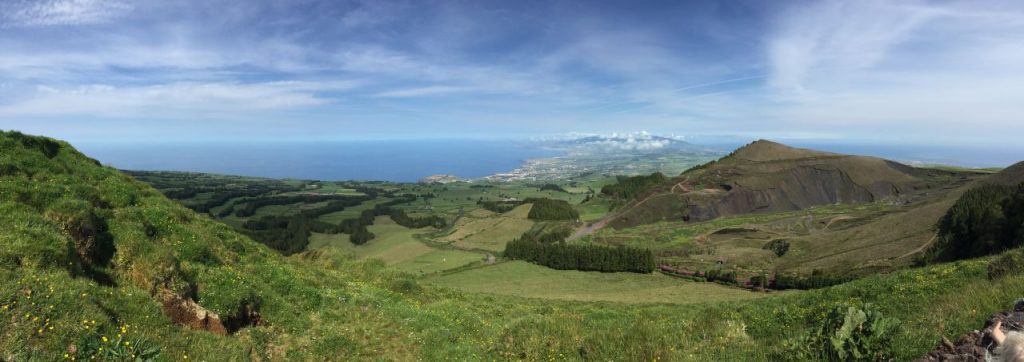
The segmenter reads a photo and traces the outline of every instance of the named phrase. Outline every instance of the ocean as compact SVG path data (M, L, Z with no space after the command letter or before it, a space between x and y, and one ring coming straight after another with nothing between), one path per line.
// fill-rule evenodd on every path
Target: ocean
M445 139L441 140L400 140L317 142L141 143L75 143L79 150L105 164L128 170L156 170L200 172L261 177L324 180L377 180L397 182L414 182L429 175L448 174L466 178L473 178L511 171L530 159L558 156L560 152L544 149L540 143L530 141ZM793 146L841 153L874 156L906 163L928 163L975 167L1004 167L1024 160L1024 145L997 146L896 145L819 142L804 140L779 140ZM701 143L726 153L747 142L719 143Z
M151 170L184 171L276 178L327 180L377 180L399 182L414 182L426 176L438 174L448 174L466 178L475 178L513 170L529 159L558 156L558 152L543 149L534 143L523 141L448 140L395 140L330 142L178 143L77 143L73 145L87 155L107 165L126 170Z

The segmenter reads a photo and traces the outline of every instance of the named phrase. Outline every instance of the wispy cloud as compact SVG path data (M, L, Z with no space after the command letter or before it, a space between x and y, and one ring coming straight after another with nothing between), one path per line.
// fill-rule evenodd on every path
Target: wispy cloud
M357 83L339 82L325 83L290 81L258 83L175 83L145 86L120 86L105 84L92 84L63 88L39 86L22 101L0 106L0 117L49 116L80 116L120 118L145 116L151 118L165 119L200 114L205 118L212 116L236 118L255 112L303 108L333 103L334 99L318 96L317 92L346 90L355 87Z
M376 94L377 97L394 98L434 96L457 94L472 92L477 89L472 87L458 86L430 86L426 87L409 88L387 91Z
M186 119L205 119L215 129L230 130L241 118L270 124L301 112L309 127L382 133L418 132L416 127L451 133L547 133L577 130L612 131L628 126L657 132L718 133L917 137L928 140L997 137L1024 133L1019 117L1024 111L1024 5L1010 0L949 1L689 2L620 5L613 2L581 6L575 3L351 1L320 0L255 2L226 0L158 2L80 0L0 1L0 124L13 125L90 117L101 128L106 119L139 124L133 130Z
M126 2L113 0L13 0L4 4L0 4L0 27L70 25L79 25L105 23L132 11L132 5Z

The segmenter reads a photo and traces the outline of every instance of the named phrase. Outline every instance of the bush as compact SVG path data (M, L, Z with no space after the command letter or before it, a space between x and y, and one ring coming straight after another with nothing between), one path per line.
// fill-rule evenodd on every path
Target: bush
M987 268L988 272L988 277L990 280L1012 274L1016 274L1024 272L1024 250L1018 249L1003 254L989 263Z
M776 239L772 240L763 246L762 249L771 251L780 257L784 255L788 252L790 246L789 242L783 239Z
M870 304L865 304L863 308L849 307L835 307L818 326L808 334L787 342L786 354L780 359L803 360L858 361L881 361L893 359L892 340L898 330L900 322L892 318L886 318Z

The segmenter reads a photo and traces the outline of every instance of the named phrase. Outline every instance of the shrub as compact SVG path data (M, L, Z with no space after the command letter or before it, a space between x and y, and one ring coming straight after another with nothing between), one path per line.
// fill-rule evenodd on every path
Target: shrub
M819 326L808 333L786 343L786 354L778 357L783 359L802 360L862 361L876 361L891 360L893 356L892 340L898 329L900 322L895 319L885 317L870 304L865 304L863 308L839 306L835 308L820 322Z
M1018 249L1003 254L989 263L987 268L988 272L988 278L991 280L1004 276L1024 272L1024 250Z
M780 257L784 255L788 252L790 245L788 241L784 239L776 239L772 240L763 246L762 249L771 251Z

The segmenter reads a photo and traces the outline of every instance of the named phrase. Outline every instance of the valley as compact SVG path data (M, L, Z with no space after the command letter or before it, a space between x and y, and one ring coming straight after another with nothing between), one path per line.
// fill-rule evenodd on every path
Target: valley
M1 346L12 357L39 356L61 358L73 344L75 356L111 358L99 349L112 336L131 339L120 351L153 356L156 360L331 359L344 352L346 359L387 359L742 360L815 359L814 330L840 309L866 310L899 320L880 352L899 360L921 357L943 337L965 333L1024 293L1024 276L1011 267L1017 248L962 260L936 261L929 252L948 246L933 226L969 191L989 181L1008 186L1021 181L1023 163L998 172L904 168L874 161L868 163L895 170L891 186L859 189L859 178L841 165L839 178L827 173L800 177L809 196L795 196L796 187L766 192L767 207L749 210L728 200L737 193L768 190L750 182L753 172L786 175L775 157L804 153L774 146L769 158L743 161L741 174L728 158L672 176L617 177L603 174L548 182L488 181L419 184L360 181L283 180L176 172L123 172L102 166L60 141L6 132L0 136L0 182L2 239L0 296L4 302ZM552 268L504 256L513 240L584 252L575 256L614 270L617 258L649 253L655 272L605 272ZM793 164L831 162L836 156L814 155ZM178 313L182 308L199 313L199 319ZM578 265L550 258L551 266Z

